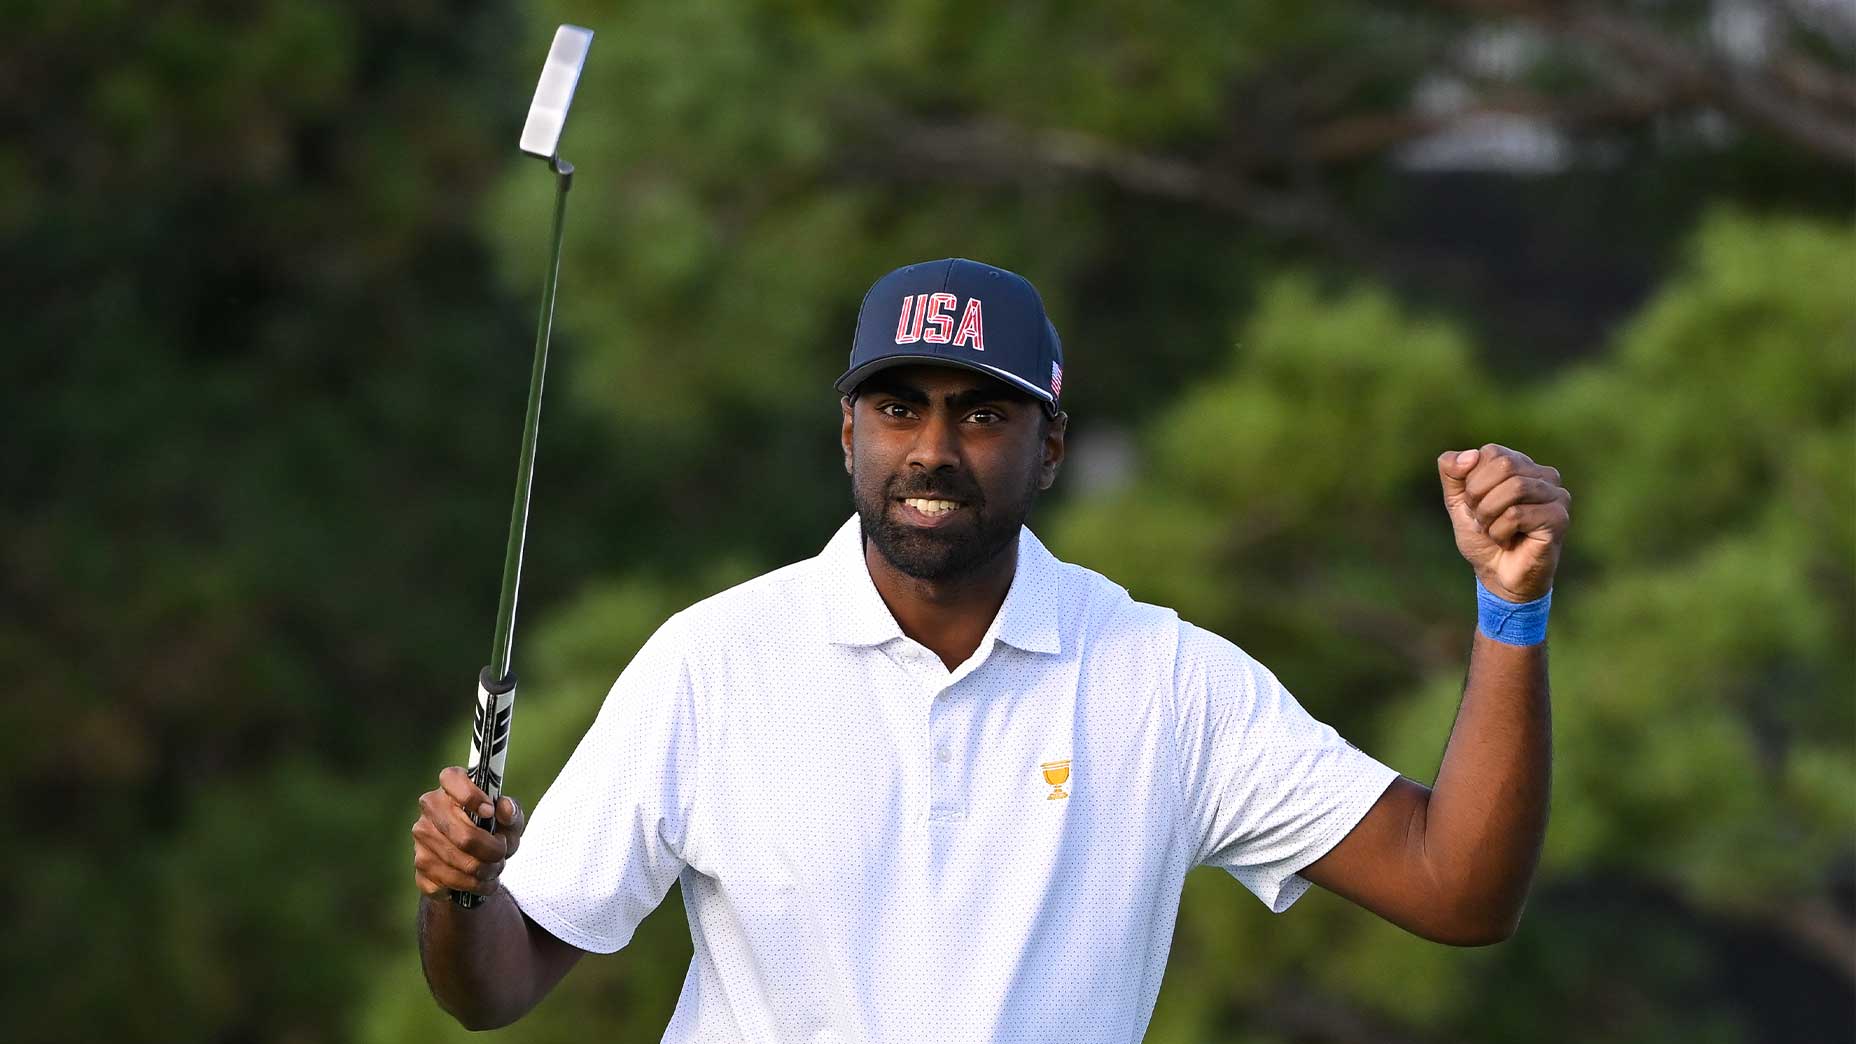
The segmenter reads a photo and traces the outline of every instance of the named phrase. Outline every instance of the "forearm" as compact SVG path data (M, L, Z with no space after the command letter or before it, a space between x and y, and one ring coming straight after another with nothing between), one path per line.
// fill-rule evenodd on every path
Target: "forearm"
M1571 498L1555 469L1492 442L1476 450L1446 451L1437 460L1443 497L1459 550L1476 573L1478 620L1463 697L1433 789L1401 777L1392 781L1363 819L1333 849L1300 871L1303 876L1426 938L1456 945L1482 945L1507 939L1516 929L1542 848L1548 815L1551 762L1551 720L1544 626Z
M1551 723L1546 644L1515 647L1476 633L1463 698L1433 790L1426 805L1421 836L1427 868L1465 932L1492 942L1510 935L1518 923L1544 839L1548 815L1551 766Z
M536 1004L553 982L541 983L538 954L530 938L530 924L506 891L498 889L481 907L462 910L444 898L421 897L418 915L419 943L422 965L430 988L437 1002L464 1026L472 1030L500 1027L516 1020Z

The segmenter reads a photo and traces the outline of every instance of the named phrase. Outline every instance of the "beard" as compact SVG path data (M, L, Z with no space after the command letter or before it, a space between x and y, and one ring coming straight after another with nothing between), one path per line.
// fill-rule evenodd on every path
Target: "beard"
M854 500L864 536L897 571L916 579L934 582L957 580L978 570L1013 545L1030 511L1039 488L1036 475L1029 477L1025 491L1011 503L994 504L972 482L949 478L938 482L922 475L909 482L894 474L879 483L854 473L852 483ZM961 503L964 517L953 524L927 529L902 523L890 515L898 498L952 499Z

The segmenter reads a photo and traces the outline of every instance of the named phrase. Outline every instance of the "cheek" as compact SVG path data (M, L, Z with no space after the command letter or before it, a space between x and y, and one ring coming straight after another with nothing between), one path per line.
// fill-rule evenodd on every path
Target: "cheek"
M1036 447L1015 446L992 461L983 487L989 500L999 504L1011 503L1015 504L1030 499L1042 486L1043 471L1041 454Z
M907 456L908 448L892 435L886 438L885 433L879 430L867 430L876 426L872 425L867 427L854 427L849 443L848 458L859 472L880 471L894 469L897 464L897 458Z
M854 437L846 456L845 466L852 480L853 488L873 487L880 490L887 474L882 458L877 448L871 445L868 440L861 440Z

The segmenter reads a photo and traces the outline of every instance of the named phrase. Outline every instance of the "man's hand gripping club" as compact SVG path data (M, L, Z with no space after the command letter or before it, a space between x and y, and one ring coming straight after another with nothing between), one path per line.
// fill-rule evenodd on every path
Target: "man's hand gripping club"
M421 815L412 827L414 880L421 892L428 897L436 897L454 889L486 896L493 895L507 858L517 850L527 819L513 798L504 795L495 807L496 834L482 829L472 821L472 815L488 818L492 808L487 795L472 782L465 768L451 765L439 774L439 787L423 794L419 800Z

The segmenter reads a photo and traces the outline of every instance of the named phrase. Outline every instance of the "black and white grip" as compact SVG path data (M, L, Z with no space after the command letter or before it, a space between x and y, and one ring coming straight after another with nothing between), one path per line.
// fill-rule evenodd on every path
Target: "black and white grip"
M499 681L492 678L492 669L487 666L480 671L469 759L465 767L473 783L488 797L493 809L501 796L517 680L513 671ZM481 904L484 898L472 893L453 890L452 899L461 908L472 908ZM471 817L478 827L492 833L497 829L494 816L484 818L473 813Z

